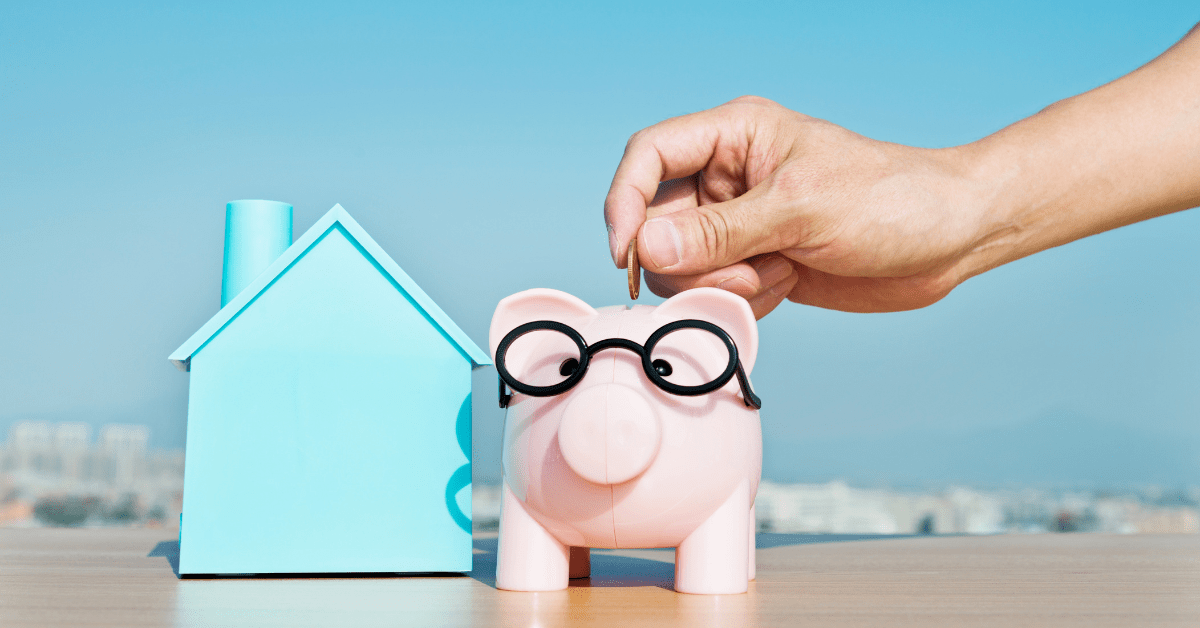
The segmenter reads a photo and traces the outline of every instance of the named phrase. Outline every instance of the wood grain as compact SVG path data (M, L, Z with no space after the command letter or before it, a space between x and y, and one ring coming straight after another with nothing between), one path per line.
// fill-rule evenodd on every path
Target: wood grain
M670 550L594 551L592 578L574 581L567 591L535 594L498 591L493 588L495 537L476 538L476 570L468 576L429 576L178 579L173 571L178 545L162 530L0 529L0 626L522 626L908 626L1200 626L1200 535L1073 535L889 538L788 535L760 535L757 578L745 596L690 596L672 592L673 554Z

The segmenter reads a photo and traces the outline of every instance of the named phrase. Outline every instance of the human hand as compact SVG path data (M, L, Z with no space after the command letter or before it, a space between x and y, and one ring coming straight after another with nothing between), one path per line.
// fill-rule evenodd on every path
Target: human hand
M1005 225L983 212L991 192L972 178L970 148L921 149L871 140L830 123L796 113L764 98L744 97L710 110L671 119L640 131L630 139L604 204L613 258L618 267L624 267L627 245L636 232L647 287L664 298L693 287L717 286L746 298L759 319L787 298L795 302L847 311L892 311L919 308L941 299L966 278L990 268L988 247L1005 234Z

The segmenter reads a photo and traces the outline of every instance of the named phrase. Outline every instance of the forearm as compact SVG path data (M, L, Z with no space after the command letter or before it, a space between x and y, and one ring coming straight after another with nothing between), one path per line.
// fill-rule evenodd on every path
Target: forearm
M956 149L970 165L970 178L975 181L981 214L979 234L963 270L969 276L1039 251L1127 224L1200 205L1200 31L1196 29L1154 61L1112 83L1055 104L1041 112L973 144Z

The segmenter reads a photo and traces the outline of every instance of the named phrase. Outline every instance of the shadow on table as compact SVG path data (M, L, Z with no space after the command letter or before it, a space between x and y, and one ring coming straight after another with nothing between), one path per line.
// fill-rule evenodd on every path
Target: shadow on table
M649 550L664 553L661 560L613 555L597 549L591 552L591 577L570 580L569 587L638 587L653 586L672 590L674 575L673 549ZM474 539L474 570L467 575L495 589L497 538Z
M670 548L657 548L643 551L663 554L661 558L652 559L614 555L599 550L591 553L592 577L571 580L571 587L631 587L652 586L673 589L674 565L674 551ZM759 533L756 537L757 549L810 544L908 538L915 535L835 534L803 534ZM497 550L497 538L474 539L475 552L472 571L466 574L478 581L494 588ZM279 578L376 578L457 576L454 574L336 573L307 573L309 574L213 575L200 576L208 578L241 578L256 577ZM179 544L177 540L159 542L147 556L166 558L174 575L179 578Z
M673 590L674 570L674 548L655 548L640 551L662 556L655 559L614 555L602 550L592 550L591 555L591 577L571 580L570 587L633 587L654 586ZM851 534L803 534L759 533L756 537L756 545L759 550L779 547L812 544L909 538L915 535ZM494 538L474 539L474 569L468 575L494 589L498 539Z
M756 538L756 548L765 549L777 547L826 543L911 538L919 535L903 534L798 534L775 533L757 533Z
M158 543L147 556L150 557L165 557L168 561L175 576L179 578L179 543L176 539L172 541L163 541Z
M165 557L170 565L173 573L177 578L186 579L320 579L339 578L343 579L366 578L406 578L419 577L424 578L453 577L461 577L465 574L454 572L402 573L384 572L290 573L236 574L190 574L180 577L179 568L179 541L160 541L146 557Z

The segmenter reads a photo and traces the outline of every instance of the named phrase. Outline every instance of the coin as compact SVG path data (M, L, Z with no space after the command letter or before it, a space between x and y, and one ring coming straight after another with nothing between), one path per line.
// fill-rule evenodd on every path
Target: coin
M630 243L627 254L628 288L631 299L637 300L640 292L641 272L637 254L637 240L636 235Z

